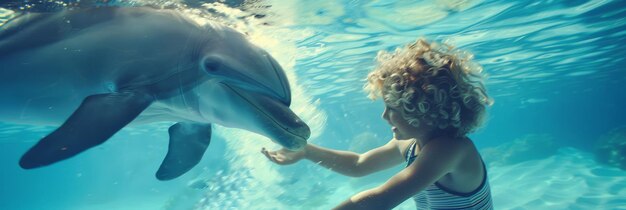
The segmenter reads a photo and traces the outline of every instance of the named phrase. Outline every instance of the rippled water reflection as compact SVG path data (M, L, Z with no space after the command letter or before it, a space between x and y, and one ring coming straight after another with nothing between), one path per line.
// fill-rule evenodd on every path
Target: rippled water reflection
M478 0L380 1L346 0L336 1L280 0L216 3L205 5L190 0L193 6L181 8L200 22L213 19L234 27L250 36L251 40L271 52L291 76L294 95L292 107L313 128L312 142L335 148L366 150L390 137L388 126L379 118L381 103L369 101L362 90L364 79L374 64L374 58L379 50L390 50L421 37L446 42L473 53L488 75L486 82L490 94L496 101L486 127L472 137L480 149L495 148L526 136L552 136L559 151L509 164L495 164L488 168L496 209L626 209L626 172L595 162L591 147L598 138L612 129L626 124L621 111L626 104L626 93L621 84L626 81L626 2L594 0L552 1L482 1ZM220 128L201 165L205 166L175 181L164 183L153 180L153 174L164 154L167 143L166 130L170 123L166 122L124 129L108 143L61 164L34 171L23 171L16 166L20 154L55 127L0 123L0 187L0 201L0 209L213 209L220 207L227 209L328 209L354 193L385 181L398 167L364 180L354 180L334 174L309 163L280 167L270 164L258 152L262 146L276 148L269 140L250 133ZM186 1L123 0L111 2L126 6L150 4L171 8ZM0 14L0 23L5 22L16 14L3 10ZM407 201L396 209L415 209L411 201ZM542 147L542 140L536 140L529 148ZM525 154L507 150L506 156ZM368 138L358 137L366 132Z

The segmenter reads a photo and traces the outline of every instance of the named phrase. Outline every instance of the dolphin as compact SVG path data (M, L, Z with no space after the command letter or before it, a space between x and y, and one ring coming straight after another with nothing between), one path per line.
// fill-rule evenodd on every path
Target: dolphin
M291 93L285 72L275 59L264 50L250 43L243 34L225 26L212 22L200 25L176 11L147 8L104 7L61 11L56 13L24 13L0 27L0 120L12 123L61 126L40 140L21 157L19 164L25 170L49 165L74 156L107 140L118 131L129 124L134 124L164 121L177 122L169 128L169 149L156 174L158 180L170 180L184 174L199 162L210 142L212 124L243 129L260 134L290 150L301 150L310 136L310 128L290 109Z

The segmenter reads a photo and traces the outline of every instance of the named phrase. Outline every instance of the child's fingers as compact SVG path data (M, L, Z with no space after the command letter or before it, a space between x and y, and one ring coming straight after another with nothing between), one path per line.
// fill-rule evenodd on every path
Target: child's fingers
M273 156L270 156L270 160L275 163L279 163L277 159Z
M266 157L268 159L273 162L277 164L282 165L285 163L285 157L279 153L275 152L271 152L267 150L264 148L262 148L261 153L263 153Z
M267 158L272 161L273 161L273 159L267 150L266 151L264 147L261 152L262 153L267 157L265 158Z

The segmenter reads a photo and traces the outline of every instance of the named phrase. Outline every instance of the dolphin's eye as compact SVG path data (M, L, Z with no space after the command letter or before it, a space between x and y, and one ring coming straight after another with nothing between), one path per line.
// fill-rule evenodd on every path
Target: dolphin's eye
M204 67L205 71L210 72L214 72L218 71L219 65L220 67L219 63L212 62L206 63L206 61Z
M205 71L210 72L215 72L219 70L222 64L221 59L220 59L216 57L210 56L203 59L203 67Z
M208 72L213 72L217 71L217 68L214 66L205 65L205 70Z

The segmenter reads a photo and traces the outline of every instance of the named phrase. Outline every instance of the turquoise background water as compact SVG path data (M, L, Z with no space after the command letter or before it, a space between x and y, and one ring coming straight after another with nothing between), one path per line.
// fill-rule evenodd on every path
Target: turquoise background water
M370 101L362 90L365 77L374 65L374 58L379 50L390 50L421 37L450 43L475 54L475 58L484 67L488 92L495 100L485 126L471 136L487 161L495 209L626 209L626 171L595 161L593 150L599 139L614 138L626 143L626 120L626 90L623 85L626 79L626 1L461 1L457 0L405 1L310 1L306 0L284 1L275 0L252 3L200 4L184 9L186 13L205 14L198 20L215 19L248 34L253 42L268 50L285 68L291 79L294 99L292 107L312 128L313 135L310 142L328 147L362 152L384 143L392 136L389 127L380 117L383 106L381 101ZM188 174L169 182L156 181L154 174L167 150L167 122L125 128L104 144L70 159L48 167L26 171L19 168L18 159L25 151L55 127L13 124L4 121L0 125L0 209L324 209L328 209L359 191L379 185L401 168L394 168L365 178L355 179L335 174L306 161L285 168L271 164L259 152L262 147L279 148L266 138L240 130L216 127L216 134L202 162ZM119 1L124 7L150 4L176 6L164 1ZM409 200L395 209L414 209L413 202ZM5 10L0 13L2 21L10 18L11 12Z

